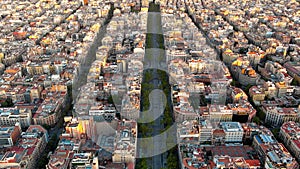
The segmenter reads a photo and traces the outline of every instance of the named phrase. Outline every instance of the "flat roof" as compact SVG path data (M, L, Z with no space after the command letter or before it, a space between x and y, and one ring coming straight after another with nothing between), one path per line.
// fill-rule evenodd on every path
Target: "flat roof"
M220 123L223 129L228 132L239 131L243 131L243 130L240 123L238 122L222 122Z

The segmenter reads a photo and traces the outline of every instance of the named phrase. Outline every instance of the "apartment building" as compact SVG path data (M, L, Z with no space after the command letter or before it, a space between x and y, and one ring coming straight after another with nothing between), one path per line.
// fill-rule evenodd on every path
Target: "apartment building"
M113 153L112 160L115 163L135 163L136 152L137 134L137 123L133 121L129 121L123 120L118 123L114 145L114 149Z
M257 151L261 161L264 165L263 165L265 169L275 169L273 168L279 169L283 168L292 169L297 169L299 166L295 159L292 156L284 146L282 143L278 143L274 138L274 137L271 132L271 131L265 128L257 135L254 136L253 146Z
M40 155L44 150L48 141L48 135L47 130L45 130L42 126L36 125L32 125L25 131L27 132L22 133L20 138L18 139L17 144L9 148L2 156L0 160L0 168L6 168L27 169L35 169L37 161Z
M32 115L31 110L24 108L25 109L14 107L10 108L0 108L0 125L7 126L13 126L18 122L23 128L26 127L30 126L32 119Z
M8 127L4 126L1 126L0 129L0 147L10 147L16 144L17 141L20 136L22 131L19 123L16 123L15 126Z
M279 134L281 139L284 143L288 150L290 150L290 151L299 162L300 160L300 140L299 142L300 136L300 123L299 123L292 121L288 121L283 124L280 129L280 133Z
M204 121L200 121L199 130L199 142L202 143L211 142L212 138L213 131L214 129L210 121L208 120L202 120Z
M266 90L261 86L252 86L249 90L249 94L252 99L254 103L254 104L258 105L262 104L260 103L265 100L266 95L264 90Z
M272 105L268 105L267 103L263 103L265 104L262 104L262 109L266 114L265 122L273 126L279 126L288 121L293 121L298 122L300 118L300 107L296 108L291 108L279 107Z
M233 113L232 108L231 110L228 106L220 105L210 105L209 108L209 120L217 122L224 121L232 121Z
M240 123L236 122L221 122L220 125L223 130L224 130L225 134L225 143L242 143L243 139L244 132L242 127Z
M198 143L200 138L200 133L199 124L197 120L192 120L190 121L185 121L180 124L178 124L177 135L178 142L179 142L186 143L184 142L193 143Z

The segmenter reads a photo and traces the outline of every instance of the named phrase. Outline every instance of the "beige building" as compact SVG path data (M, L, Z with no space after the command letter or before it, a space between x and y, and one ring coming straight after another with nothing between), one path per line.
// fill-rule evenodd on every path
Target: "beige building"
M177 105L173 107L173 109L176 123L177 122L182 122L186 120L192 120L196 119L199 115L195 112L193 107L190 105L189 100L189 93L187 92L177 92L179 93L174 92L173 96L174 100L176 97L176 102L172 103Z
M70 137L77 138L75 139L87 138L95 140L94 139L95 135L93 134L95 133L94 124L96 122L94 122L92 117L88 117L84 118L82 117L77 118L79 119L75 118L71 119L70 121L65 128L66 128L66 132L70 134Z
M264 89L262 87L258 86L254 86L249 89L249 94L253 101L256 105L260 105L261 102L265 100L266 95Z
M273 83L269 81L264 83L263 88L265 88L265 91L266 97L270 99L273 98L277 97L277 89L274 83Z
M40 75L44 73L43 67L42 64L32 63L30 63L30 64L26 66L26 71L27 69L28 74L33 75Z
M40 99L41 98L41 94L42 88L41 86L33 86L32 88L31 86L30 92L30 96L32 101L35 99Z
M244 133L240 123L238 122L221 122L220 124L222 129L224 130L225 134L225 143L242 143L243 139L243 135Z
M2 126L0 128L0 147L10 147L14 145L17 141L19 137L20 136L22 131L19 123L16 123L15 126L8 126L10 127Z
M46 125L51 125L55 124L58 120L58 118L56 114L57 113L53 113L53 114L42 116L44 115L40 116L34 116L33 119L33 123L39 125L48 124Z
M221 105L210 105L209 110L209 119L212 121L218 122L223 121L232 121L233 112L232 109L228 108L227 106Z
M281 97L286 95L287 94L288 86L285 82L279 82L275 83L275 84L277 91L277 97Z

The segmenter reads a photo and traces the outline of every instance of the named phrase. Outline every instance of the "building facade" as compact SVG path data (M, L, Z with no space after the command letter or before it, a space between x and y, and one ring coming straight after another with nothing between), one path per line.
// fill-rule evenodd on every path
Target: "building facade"
M19 109L16 107L12 108L0 108L0 125L3 126L13 126L18 122L21 126L22 127L26 127L30 126L32 118L32 114L30 110L28 109Z
M275 106L269 106L265 104L263 104L262 109L266 114L265 122L273 126L279 126L285 122L290 121L294 121L298 122L300 117L300 112L299 108L283 108Z
M225 143L242 143L243 139L243 135L244 133L240 123L236 122L221 122L220 124L223 129L225 133Z
M286 122L281 126L279 136L280 134L280 137L283 141L285 145L299 162L300 158L300 140L299 142L300 136L300 123L297 123L293 121L288 121L290 122Z

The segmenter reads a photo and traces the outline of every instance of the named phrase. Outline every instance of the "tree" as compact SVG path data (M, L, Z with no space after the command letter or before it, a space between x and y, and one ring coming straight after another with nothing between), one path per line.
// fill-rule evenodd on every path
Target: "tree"
M266 115L259 107L257 110L257 118L258 116L260 120L264 121L266 116Z
M43 127L47 130L51 129L51 126L46 124L43 124L42 127Z
M160 12L160 6L159 5L154 3L156 1L149 3L149 10L147 11L152 12Z
M274 136L277 140L280 140L279 134L280 130L280 128L275 128L271 130Z
M260 120L259 117L255 116L253 119L253 123L254 122L259 125L260 124Z
M174 169L178 168L177 160L178 160L174 154L173 153L169 155L167 159L167 169Z
M108 98L108 103L110 104L114 104L113 96L111 94Z
M207 106L207 102L204 94L201 94L200 97L200 106Z
M48 160L47 155L48 154L44 153L39 160L37 160L36 168L43 169L45 169L46 164L47 166Z
M1 103L1 107L12 107L14 105L11 98L7 98L4 102Z
M1 103L1 107L8 107L8 103L5 101Z
M6 101L8 103L8 107L10 107L14 106L13 102L11 98L7 98Z
M56 135L53 135L50 139L46 146L45 150L43 152L40 156L40 158L39 158L37 163L36 168L43 169L44 169L47 164L49 159L48 158L48 154L50 151L54 152L56 148L59 140L58 139Z
M298 86L299 85L297 80L294 78L291 83L292 86Z
M138 160L138 162L135 168L138 169L148 169L147 160L146 158L141 158L143 159Z
M172 149L168 151L167 164L167 169L178 169L178 157L176 156L177 152L177 151L176 147L173 147Z
M249 93L249 89L253 86L249 84L245 87L245 92L248 93Z
M231 80L233 81L229 84L232 86L236 86L236 81L235 80Z
M72 85L67 85L67 90L68 96L70 100L71 104L73 100L73 96L72 89L73 91Z

